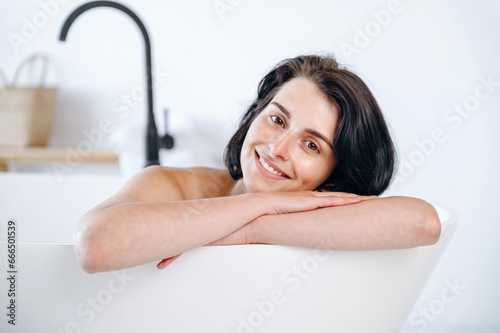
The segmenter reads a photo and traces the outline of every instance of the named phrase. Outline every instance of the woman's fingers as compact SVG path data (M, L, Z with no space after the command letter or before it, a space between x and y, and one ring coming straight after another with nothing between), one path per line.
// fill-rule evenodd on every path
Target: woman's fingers
M179 257L181 254L168 258L164 259L157 264L157 268L160 269L164 269L166 267Z
M316 195L321 196L327 196L346 197L346 198L353 197L358 197L362 198L362 200L377 198L377 196L375 195L368 195L368 196L353 194L354 193L338 192L314 192Z
M320 196L330 196L347 197L352 197L359 196L359 195L351 193L343 192L333 192L323 191L321 192L315 191L312 193L314 193Z
M346 205L356 203L373 197L366 197L348 193L330 192L301 191L299 192L262 192L260 195L264 196L270 207L268 214L282 214L306 211L308 211L323 207Z
M377 198L377 196L363 196L344 193L340 196L336 193L332 193L329 197L328 195L329 201L330 199L331 206L337 206L353 204L358 203L362 201Z
M350 197L346 197L330 196L325 198L326 202L326 204L322 207L335 206L348 205L358 203L362 201L362 198L358 196Z

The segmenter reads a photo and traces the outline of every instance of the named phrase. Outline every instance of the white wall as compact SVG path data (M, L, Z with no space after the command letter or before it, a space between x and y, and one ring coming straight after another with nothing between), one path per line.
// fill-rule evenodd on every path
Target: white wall
M494 258L500 253L500 219L496 213L497 188L500 184L498 146L500 132L494 130L499 122L500 90L500 2L492 0L479 2L461 1L363 0L348 3L343 1L246 1L242 0L144 1L130 0L125 3L141 17L149 30L153 49L153 65L157 67L154 104L158 120L161 125L163 108L169 107L171 131L176 139L176 150L162 154L162 163L177 166L194 165L221 166L221 151L234 129L244 108L254 96L258 81L278 61L289 56L320 51L334 52L362 76L373 89L391 125L399 149L401 168L399 177L388 194L417 196L452 209L460 215L460 224L455 237L432 277L404 332L491 332L500 330L500 266ZM51 140L52 145L76 145L87 139L82 131L98 131L102 119L112 119L113 129L96 149L110 147L112 139L136 156L129 164L129 171L141 164L141 128L146 114L145 103L140 100L125 117L123 96L140 91L144 85L143 46L140 34L130 19L111 9L95 9L82 15L72 26L66 43L59 42L57 37L65 17L83 1L56 2L51 0L17 2L0 0L0 66L10 78L19 62L27 54L40 51L48 53L54 62L49 82L60 87L60 97ZM38 22L38 31L30 34L26 26L43 17L44 10L40 4L51 4L47 22ZM377 23L375 13L392 8L393 13L386 24ZM217 2L233 8L220 15L214 6ZM36 68L30 68L23 82L31 82L36 76ZM11 41L14 35L26 40L17 46ZM367 31L373 36L363 39L359 31ZM449 295L449 285L459 285ZM494 82L489 88L484 85L485 80ZM443 293L454 297L442 298Z

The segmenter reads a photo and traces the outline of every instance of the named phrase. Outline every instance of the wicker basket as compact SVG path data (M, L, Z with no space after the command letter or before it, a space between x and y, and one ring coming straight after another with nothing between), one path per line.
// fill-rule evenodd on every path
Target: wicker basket
M22 61L15 72L12 85L9 85L4 74L0 70L0 77L5 87L0 90L0 145L7 146L46 146L50 135L54 110L57 96L57 88L48 88L43 86L47 70L48 60L46 56L39 54L35 54ZM34 87L17 87L16 82L21 70L30 62L37 59L43 60L43 66L42 73L39 85Z

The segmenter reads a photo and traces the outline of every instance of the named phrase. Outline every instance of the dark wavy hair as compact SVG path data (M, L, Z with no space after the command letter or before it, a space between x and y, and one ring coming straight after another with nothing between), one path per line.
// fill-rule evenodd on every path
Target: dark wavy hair
M327 180L315 190L334 191L353 193L364 195L379 195L387 188L392 179L395 167L396 153L384 118L374 97L364 82L355 74L339 65L333 56L306 55L283 60L279 63L260 81L257 92L257 97L243 115L238 129L225 148L224 161L233 179L237 180L243 176L240 161L242 145L251 124L264 108L270 103L284 83L296 78L304 78L313 82L339 111L338 120L333 143L336 165Z

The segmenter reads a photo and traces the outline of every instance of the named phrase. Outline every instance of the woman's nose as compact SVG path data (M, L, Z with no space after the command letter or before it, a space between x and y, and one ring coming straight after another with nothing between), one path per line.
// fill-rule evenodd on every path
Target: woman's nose
M286 161L289 157L290 151L290 144L292 139L290 133L286 133L281 136L269 144L270 152L273 157L280 158Z

